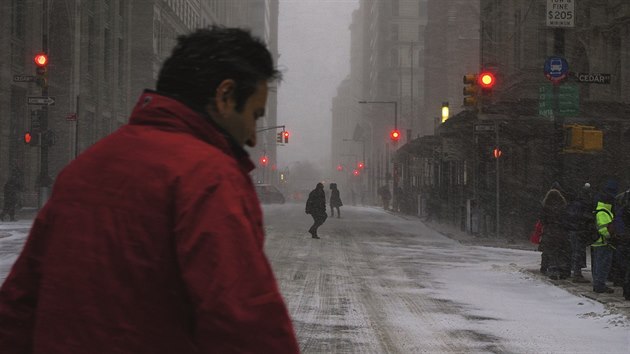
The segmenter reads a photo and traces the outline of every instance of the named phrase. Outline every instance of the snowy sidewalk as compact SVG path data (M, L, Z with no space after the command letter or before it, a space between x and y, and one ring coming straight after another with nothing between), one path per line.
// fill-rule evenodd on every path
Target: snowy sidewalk
M537 278L562 288L573 294L585 297L599 302L605 305L607 309L613 313L623 314L630 319L630 301L623 298L623 291L621 287L613 287L616 293L610 294L600 294L593 292L591 283L573 283L570 279L560 280L552 280L541 274L539 269L524 269ZM527 240L515 240L511 242L503 238L479 237L472 235L462 231L458 228L451 225L441 224L435 221L427 222L423 221L425 225L447 237L457 241L464 245L506 248L536 251L538 246L532 244ZM592 281L590 265L590 256L587 252L587 263L588 267L583 270L584 277L590 281ZM406 218L411 217L406 215L394 214Z

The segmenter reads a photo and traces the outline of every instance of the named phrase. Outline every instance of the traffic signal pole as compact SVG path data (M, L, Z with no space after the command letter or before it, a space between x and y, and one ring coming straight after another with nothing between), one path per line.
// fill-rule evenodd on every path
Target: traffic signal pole
M49 145L48 122L48 105L43 105L41 109L41 123L42 138L40 142L40 174L38 183L40 188L39 195L39 208L43 207L49 196L50 187L52 183L52 179L49 175L48 152ZM49 5L48 0L44 0L42 3L42 50L44 54L48 55L48 27L49 23L48 19L49 9ZM41 87L41 96L45 98L49 96L47 80Z
M554 181L560 182L562 178L564 167L564 160L561 153L563 148L563 140L562 138L563 134L564 118L560 116L559 101L559 88L560 82L554 82L553 87L553 101L552 105L553 109L553 118L554 122L553 137L554 153L556 157L556 162L554 165ZM554 51L555 55L564 56L565 42L565 33L563 28L554 28Z

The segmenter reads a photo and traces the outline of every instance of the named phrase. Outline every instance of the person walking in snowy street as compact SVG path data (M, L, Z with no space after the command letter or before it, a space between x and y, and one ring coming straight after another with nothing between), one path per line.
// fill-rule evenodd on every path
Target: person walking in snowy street
M335 213L334 214L334 209L338 210L337 211L337 217L340 218L340 207L343 205L340 197L340 193L337 187L337 183L331 183L330 186L331 192L330 201L331 217L334 217Z
M263 41L239 28L210 27L179 37L171 55L164 62L157 79L157 91L147 90L141 95L128 123L81 154L58 175L50 198L37 216L24 247L0 290L0 354L96 353L129 353L176 354L210 353L298 353L299 349L290 318L264 250L263 215L249 173L254 167L243 145L256 145L256 122L265 112L269 82L280 76Z
M324 185L321 183L317 183L316 188L310 192L307 200L305 209L305 213L311 215L314 221L313 225L312 225L308 231L311 234L312 238L318 239L320 238L317 233L318 228L325 222L327 218L326 207L326 198L324 190Z

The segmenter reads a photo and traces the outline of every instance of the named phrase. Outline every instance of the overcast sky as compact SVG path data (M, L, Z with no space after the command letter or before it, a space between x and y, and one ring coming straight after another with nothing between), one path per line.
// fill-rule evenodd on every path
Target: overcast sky
M279 29L279 66L284 74L283 80L278 90L278 124L285 124L292 135L288 145L278 147L279 167L283 167L294 161L302 161L309 160L323 167L329 166L330 155L331 105L339 83L349 74L350 40L349 27L353 10L358 8L358 0L280 0Z

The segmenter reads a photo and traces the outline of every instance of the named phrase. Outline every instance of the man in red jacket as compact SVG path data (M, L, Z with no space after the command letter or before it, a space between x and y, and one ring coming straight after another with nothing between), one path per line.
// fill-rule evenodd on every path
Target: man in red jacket
M269 52L263 43L244 30L213 27L180 37L171 57L166 60L159 74L157 92L147 91L141 96L127 124L83 153L59 174L50 199L37 216L24 248L0 290L0 353L19 353L232 353L237 352L294 353L299 351L288 312L263 249L264 238L260 205L248 174L254 167L242 145L256 144L256 120L264 115L268 82L279 77Z

